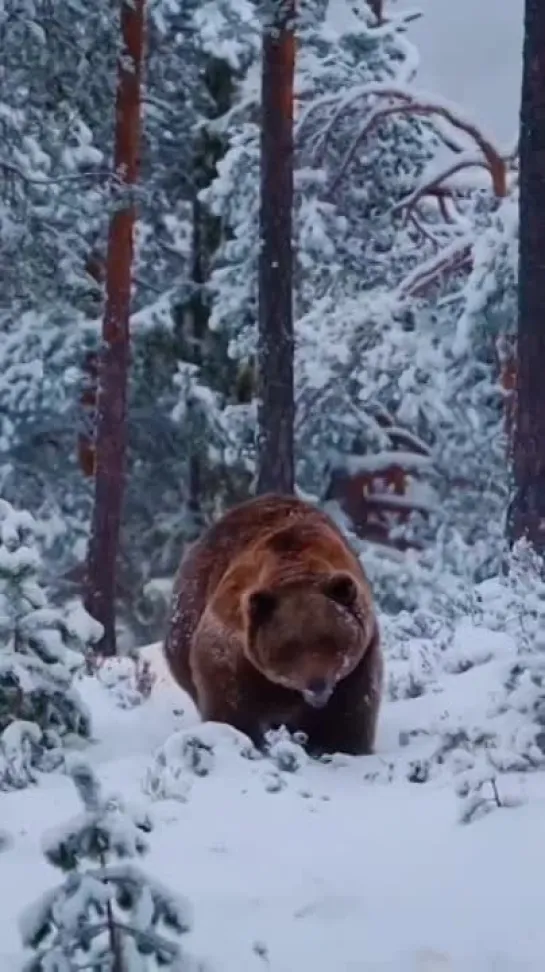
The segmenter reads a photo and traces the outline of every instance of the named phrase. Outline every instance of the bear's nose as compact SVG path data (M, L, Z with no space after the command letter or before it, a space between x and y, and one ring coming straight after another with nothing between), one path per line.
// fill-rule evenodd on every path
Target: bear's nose
M325 679L319 678L315 678L308 681L306 688L303 692L303 697L308 704L315 708L320 708L326 705L332 693L333 688Z

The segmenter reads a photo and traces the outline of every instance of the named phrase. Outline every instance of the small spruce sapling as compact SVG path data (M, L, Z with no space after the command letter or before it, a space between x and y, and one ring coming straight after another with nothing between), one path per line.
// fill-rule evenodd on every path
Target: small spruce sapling
M63 747L71 737L89 737L91 729L89 714L74 686L74 677L82 668L87 647L100 637L100 627L82 608L69 614L51 606L40 583L41 559L38 547L39 524L28 512L15 510L8 502L0 499L0 789L23 787L34 779L33 770L50 770L61 764Z
M83 813L45 837L42 847L47 860L68 875L62 885L48 892L26 910L20 922L23 944L35 953L24 965L24 972L73 972L85 969L94 972L150 972L154 969L167 968L176 972L205 972L205 966L183 952L177 939L190 929L189 905L145 874L132 860L147 852L146 834L153 828L148 817L128 811L118 797L103 797L99 782L86 762L74 761L68 769L84 806Z

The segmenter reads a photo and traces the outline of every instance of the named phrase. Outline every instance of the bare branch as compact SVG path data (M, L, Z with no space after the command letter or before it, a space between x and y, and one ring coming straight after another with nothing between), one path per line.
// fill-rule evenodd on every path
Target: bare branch
M438 206L445 223L452 223L453 221L448 210L446 200L452 195L443 187L437 187L437 188L429 190L429 194L433 195L437 198Z

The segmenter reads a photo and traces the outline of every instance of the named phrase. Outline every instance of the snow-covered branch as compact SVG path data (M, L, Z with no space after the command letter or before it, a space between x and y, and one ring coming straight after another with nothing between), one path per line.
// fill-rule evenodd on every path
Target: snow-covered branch
M379 83L359 86L340 98L336 109L332 114L319 140L319 149L324 147L335 125L347 110L361 99L374 98L380 99L379 105L375 105L364 121L363 125L352 141L340 164L339 169L330 187L330 195L334 193L340 182L348 170L358 148L376 126L387 116L397 114L408 114L441 119L448 122L452 127L470 137L479 149L481 162L476 162L474 155L470 164L468 155L459 168L465 168L469 165L481 164L489 169L495 194L499 199L507 195L507 169L505 160L490 138L485 135L476 123L464 117L458 109L439 99L400 85ZM442 128L438 127L437 134L445 141Z
M407 196L392 207L392 213L404 212L407 218L423 198L431 195L437 197L439 204L445 206L445 196L451 195L448 188L443 185L449 178L463 170L474 167L489 168L484 157L474 153L467 152L460 157L451 159L440 167L432 176L424 178L421 183ZM443 216L448 222L448 213L445 207L442 211Z
M34 185L44 187L69 183L80 183L90 179L101 180L107 179L112 174L104 170L95 170L59 175L53 178L35 175L33 176L25 172L19 166L0 158L0 170L7 176L13 177L28 185Z
M472 247L473 241L468 235L457 239L443 248L430 259L416 267L411 273L407 275L398 287L397 292L400 298L424 296L432 285L439 281L447 274L470 269L472 264Z

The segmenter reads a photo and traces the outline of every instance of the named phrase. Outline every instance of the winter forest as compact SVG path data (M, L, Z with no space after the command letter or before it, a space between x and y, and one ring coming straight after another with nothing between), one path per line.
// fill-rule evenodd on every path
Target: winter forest
M541 812L545 795L545 319L545 11L538 0L524 0L522 74L514 80L520 111L509 142L499 141L472 109L422 85L418 30L428 11L397 0L0 0L0 888L7 903L0 916L0 972L141 972L161 968L192 972L513 972L543 967ZM269 733L263 753L233 727L204 721L166 671L161 653L175 576L183 551L231 506L264 492L295 493L332 515L361 557L378 606L386 679L375 754L309 756L304 740L283 727Z

